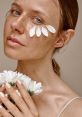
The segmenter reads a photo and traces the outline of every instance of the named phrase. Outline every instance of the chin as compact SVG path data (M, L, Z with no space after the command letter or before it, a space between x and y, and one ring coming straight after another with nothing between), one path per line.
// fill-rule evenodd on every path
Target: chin
M27 53L23 51L24 52L22 52L18 50L12 49L14 48L10 48L6 46L4 48L4 52L6 56L14 60L19 60L30 61L34 61L40 59L41 59L41 55L39 56L38 56L35 54L30 54L30 52L27 52Z
M4 49L4 54L8 57L15 60L18 60L18 56L17 53L9 49Z
M9 49L11 50L7 49L4 49L4 52L6 56L14 60L28 60L28 61L32 59L29 57L24 56L21 54L16 52L16 51Z
M7 57L13 59L14 60L18 60L17 56L12 55L11 53L5 52L4 52Z

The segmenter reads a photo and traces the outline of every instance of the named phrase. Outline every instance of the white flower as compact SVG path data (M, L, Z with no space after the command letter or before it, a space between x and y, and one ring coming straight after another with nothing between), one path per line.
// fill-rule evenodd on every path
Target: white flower
M53 33L53 34L56 33L56 30L53 26L49 25L45 25L45 27L41 26L34 26L30 29L29 34L30 37L32 37L36 35L38 37L40 37L43 33L44 36L48 37L48 32Z
M16 83L17 80L20 80L25 87L27 91L28 89L28 91L31 95L34 94L40 94L38 93L42 92L42 84L40 83L36 83L38 82L34 81L29 77L23 74L18 72L8 71L2 71L4 72L0 73L0 85L1 85L7 82L11 84L12 82L12 84Z

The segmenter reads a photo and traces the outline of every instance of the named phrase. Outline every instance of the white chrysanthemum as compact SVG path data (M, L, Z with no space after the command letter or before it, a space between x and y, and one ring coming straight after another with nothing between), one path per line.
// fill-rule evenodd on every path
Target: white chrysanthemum
M37 83L36 81L30 80L32 79L27 76L23 74L18 72L8 71L2 71L4 72L0 73L0 85L1 85L7 82L9 83L13 83L11 84L16 83L17 80L20 80L25 87L27 91L28 90L30 94L37 94L41 92L42 91L42 87L41 83Z
M0 73L0 84L2 84L6 82L13 82L13 78L14 80L17 76L17 72L9 71L2 71L4 72Z

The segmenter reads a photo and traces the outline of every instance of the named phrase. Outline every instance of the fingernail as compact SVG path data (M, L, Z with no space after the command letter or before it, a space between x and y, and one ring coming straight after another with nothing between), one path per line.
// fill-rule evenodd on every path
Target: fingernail
M9 89L11 87L9 83L6 83L6 85Z
M21 85L21 81L19 80L16 81Z
M8 94L5 94L6 97L8 97Z
M0 108L2 108L2 105L0 105Z
M0 93L0 96L3 97L4 97L4 95L1 91Z
M16 91L17 95L21 96L20 92L17 90Z

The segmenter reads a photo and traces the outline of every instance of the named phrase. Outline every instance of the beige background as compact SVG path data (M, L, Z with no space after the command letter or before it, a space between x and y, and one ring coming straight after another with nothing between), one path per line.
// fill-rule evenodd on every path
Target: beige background
M56 54L56 58L59 63L61 67L61 69L62 79L63 79L75 90L82 96L82 34L81 36L82 32L82 22L81 24L82 19L82 15L81 10L82 12L81 4L82 6L82 0L78 0L80 8L79 18L78 23L76 30L76 34L69 44L70 45L68 45L62 49L59 53ZM4 55L3 48L3 28L5 17L6 10L7 10L12 0L0 0L0 71L4 70L5 69L10 69L14 70L16 66L16 61L14 61L8 58Z

